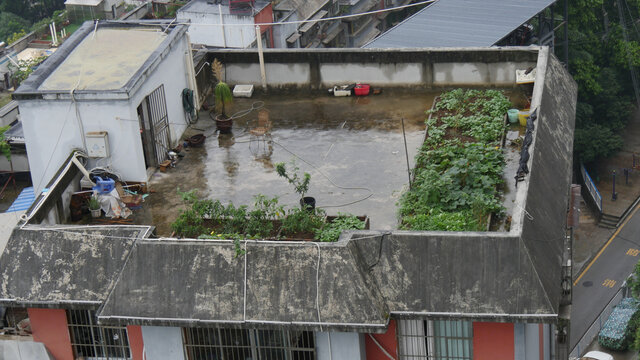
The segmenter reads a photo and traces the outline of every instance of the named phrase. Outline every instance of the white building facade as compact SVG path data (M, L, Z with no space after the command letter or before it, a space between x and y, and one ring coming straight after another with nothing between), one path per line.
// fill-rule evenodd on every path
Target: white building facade
M188 124L188 117L183 108L182 101L183 88L195 89L192 60L185 26L163 27L138 26L131 24L100 23L94 28L94 23L86 23L16 91L15 96L19 103L34 189L38 195L73 150L80 150L89 156L88 167L108 167L125 181L147 182L147 167L154 167L165 159L169 150L176 145Z

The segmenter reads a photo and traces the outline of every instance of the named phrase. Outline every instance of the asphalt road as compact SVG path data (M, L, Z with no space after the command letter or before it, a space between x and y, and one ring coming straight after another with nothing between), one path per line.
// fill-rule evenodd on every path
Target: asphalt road
M601 250L574 281L572 304L570 343L572 349L580 338L597 318L600 313L615 294L628 276L633 270L635 265L640 259L640 207L636 207L632 213L605 244Z

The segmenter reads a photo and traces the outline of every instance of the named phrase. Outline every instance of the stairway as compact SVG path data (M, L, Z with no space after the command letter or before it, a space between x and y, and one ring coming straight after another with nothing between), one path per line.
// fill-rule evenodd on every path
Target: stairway
M603 213L601 218L598 224L599 227L611 229L615 229L620 219L620 217Z

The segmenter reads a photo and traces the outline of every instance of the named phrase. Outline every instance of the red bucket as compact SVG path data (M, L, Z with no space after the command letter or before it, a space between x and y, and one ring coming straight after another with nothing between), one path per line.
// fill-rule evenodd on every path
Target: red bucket
M369 95L370 89L370 85L366 84L357 84L354 89L355 95L358 96L365 96Z

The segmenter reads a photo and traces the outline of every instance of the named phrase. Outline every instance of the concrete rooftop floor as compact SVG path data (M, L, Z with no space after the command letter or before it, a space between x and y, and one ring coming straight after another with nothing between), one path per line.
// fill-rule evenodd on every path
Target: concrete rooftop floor
M275 163L295 160L300 169L311 174L310 188L307 196L315 197L317 206L325 209L328 215L343 213L370 216L372 229L393 229L397 227L397 211L396 202L407 186L408 178L401 119L405 118L405 128L410 168L414 167L414 158L424 138L426 111L432 106L433 100L440 92L386 91L382 95L363 97L334 97L323 94L313 95L254 95L252 99L235 98L230 114L264 104L262 108L235 120L232 134L219 134L207 111L201 111L199 120L185 133L185 137L202 132L207 138L203 147L186 149L182 152L185 156L172 168L163 173L158 171L150 179L150 189L154 191L145 201L143 214L136 210L136 221L154 225L159 236L171 235L170 225L177 217L180 209L185 208L176 191L197 189L200 196L238 205L252 205L254 195L279 196L280 203L290 208L298 206L299 197L285 179L278 177L275 171ZM249 129L256 126L259 110L267 110L272 124L271 141L262 142L249 134ZM511 202L507 193L504 205L509 209ZM510 180L514 176L506 169L505 179Z

